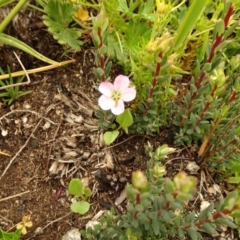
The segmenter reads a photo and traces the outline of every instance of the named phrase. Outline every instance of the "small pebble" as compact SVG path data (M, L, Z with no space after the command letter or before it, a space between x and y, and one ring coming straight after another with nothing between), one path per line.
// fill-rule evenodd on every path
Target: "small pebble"
M35 149L39 147L39 145L36 139L35 138L31 138L30 140L30 144L33 149Z

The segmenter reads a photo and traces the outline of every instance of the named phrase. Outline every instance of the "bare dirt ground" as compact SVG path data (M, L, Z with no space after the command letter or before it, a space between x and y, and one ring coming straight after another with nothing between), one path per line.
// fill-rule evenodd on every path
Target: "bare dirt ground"
M30 75L31 83L21 90L32 90L32 93L21 98L9 106L0 100L0 151L5 153L9 156L0 154L0 227L6 230L14 229L15 224L21 221L23 215L30 214L34 226L28 229L27 235L22 239L43 240L61 239L64 234L73 227L80 229L84 228L86 223L99 211L113 207L117 213L125 213L126 201L117 206L114 203L130 180L132 171L139 169L144 170L148 156L146 156L144 148L149 140L154 148L166 143L174 147L174 132L170 129L162 129L161 134L157 136L132 135L128 136L122 135L112 147L107 147L103 144L102 131L98 126L93 112L98 108L97 101L99 94L96 88L97 81L93 73L94 61L91 42L86 42L81 51L77 53L70 52L66 55L62 46L58 45L42 24L40 16L35 16L29 19L27 30L9 26L6 32L21 39L44 55L56 61L75 59L76 62L60 68L36 74ZM184 171L195 176L199 179L199 187L195 199L189 203L188 209L199 211L202 201L218 202L221 197L225 195L225 185L212 179L208 172L201 168L194 170L189 165L194 164L194 153L191 148L183 149L176 147L176 152L165 161L167 176L172 177L179 171ZM90 199L91 211L85 216L81 216L70 211L71 197L66 189L72 177L78 177L84 180L93 191L93 195ZM7 46L0 46L0 65L5 71L8 64L12 71L22 70L14 56L13 51L17 53L26 69L28 69L46 65L24 53ZM236 234L228 229L221 228L216 239L237 239ZM120 67L115 66L111 74L113 78L122 72ZM203 239L213 239L213 236L207 236ZM19 34L25 32L24 37Z

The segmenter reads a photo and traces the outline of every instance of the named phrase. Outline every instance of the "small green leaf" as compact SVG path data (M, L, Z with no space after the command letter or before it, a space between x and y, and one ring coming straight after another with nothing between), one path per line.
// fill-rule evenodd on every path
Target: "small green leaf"
M140 212L144 211L144 208L141 204L137 204L135 207L136 211Z
M191 135L192 133L193 135L193 129L188 129L187 132L187 134Z
M172 220L169 212L165 210L162 209L160 210L161 212L162 219L168 223L172 223Z
M187 231L192 240L198 240L198 236L196 231L197 230L189 229Z
M158 220L157 219L153 219L152 223L152 227L155 235L159 235L160 230Z
M222 19L218 19L220 20L217 20L216 24L215 24L213 32L215 37L217 34L223 34L225 30L225 25L223 20Z
M134 228L137 228L139 224L138 220L133 220L131 223Z
M49 0L46 5L44 9L46 15L43 16L44 21L43 19L44 24L48 27L49 31L52 32L54 38L61 44L67 44L72 48L75 50L80 50L80 45L81 47L82 43L79 39L81 35L81 31L79 29L75 28L69 28L70 23L72 22L75 10L75 9L74 5L68 2L66 2L62 0Z
M6 232L1 229L0 230L0 240L19 240L21 236L21 233L22 229L19 229L14 232Z
M111 131L111 132L109 131L105 132L103 136L104 141L106 145L110 145L111 143L115 141L119 134L119 131L115 130L117 131Z
M82 196L83 194L83 184L81 180L77 178L73 178L70 182L68 188L69 193L75 196Z
M216 228L213 224L209 223L204 223L201 227L201 229L210 234L217 234L217 231L214 229Z
M133 124L133 118L131 113L129 109L126 109L123 113L117 116L116 120L122 128L127 128Z
M90 208L90 204L88 202L84 201L78 201L80 202L75 202L71 204L71 210L76 213L78 213L82 215L83 215L88 212Z
M84 188L84 194L86 197L90 197L92 193L91 189L89 188Z
M240 182L240 177L229 177L228 182L232 184L239 184Z
M231 218L227 216L223 216L223 217L219 219L216 221L214 222L219 225L223 225L227 226L231 228L236 228L237 226L232 222Z

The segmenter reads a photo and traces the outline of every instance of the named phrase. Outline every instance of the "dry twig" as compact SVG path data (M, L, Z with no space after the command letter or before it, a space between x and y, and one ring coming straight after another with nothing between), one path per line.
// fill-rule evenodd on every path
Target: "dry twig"
M55 140L60 127L62 123L62 119L61 119L54 134L52 141L54 141ZM49 165L50 157L52 149L52 145L53 146L51 143L48 156L47 161L47 171L49 167Z
M29 137L24 144L14 156L9 162L7 166L1 176L0 179L0 181L5 174L13 162L16 158L22 151L26 146L36 130L37 130L38 126L39 126L43 119L41 118L33 130Z
M11 155L7 153L0 151L0 155L2 155L6 156L11 157Z
M34 111L30 110L20 109L16 109L18 110L12 110L12 111L7 113L1 117L0 116L0 121L7 117L9 115L16 113L30 113L34 114L43 119L45 119L45 120L50 122L51 124L56 125L58 124L54 122L38 113Z
M8 200L13 198L18 197L22 195L30 192L29 190L21 193L20 193L7 197L0 199L0 202Z

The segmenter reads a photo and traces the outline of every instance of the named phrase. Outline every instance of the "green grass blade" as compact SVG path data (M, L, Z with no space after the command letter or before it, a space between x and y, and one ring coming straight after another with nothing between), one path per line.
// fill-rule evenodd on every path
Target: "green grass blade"
M2 33L7 26L17 14L24 6L27 2L29 0L20 0L14 7L10 12L3 20L0 24L0 33Z
M208 0L193 0L193 1L190 7L189 8L187 13L180 26L177 31L174 41L174 45L175 49L179 48L182 44L186 38L188 34L192 31L197 21L201 15L206 6L208 2Z
M15 1L16 0L0 0L0 7L2 7L11 3Z
M44 56L30 47L26 44L19 40L15 38L10 36L3 33L0 33L0 43L1 43L15 47L37 58L40 60L50 64L58 64L58 62L52 60Z
M20 91L17 96L17 98L19 98L25 95L32 93L32 91L24 91L26 92Z
M4 93L0 93L0 98L3 97L9 97L9 93L7 92L2 92Z

